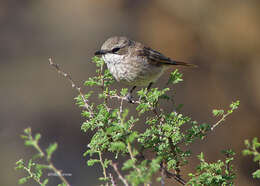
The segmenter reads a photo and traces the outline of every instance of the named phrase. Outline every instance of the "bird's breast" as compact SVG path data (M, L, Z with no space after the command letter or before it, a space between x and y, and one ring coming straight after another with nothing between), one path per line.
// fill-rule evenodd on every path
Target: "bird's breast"
M145 86L152 82L156 81L159 78L163 71L163 68L152 64L147 61L146 59L138 57L138 56L135 57L127 55L107 54L102 57L103 58L109 70L116 80L124 82L130 85Z

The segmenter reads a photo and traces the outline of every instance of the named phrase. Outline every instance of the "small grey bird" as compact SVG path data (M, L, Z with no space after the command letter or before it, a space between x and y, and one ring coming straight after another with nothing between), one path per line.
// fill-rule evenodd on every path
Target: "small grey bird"
M148 90L151 87L152 83L156 81L163 73L167 69L173 65L178 65L182 66L195 67L196 65L184 62L177 61L173 60L154 50L142 44L142 43L131 40L126 37L113 36L107 39L103 44L100 50L95 52L95 55L101 55L111 73L117 81L133 86L128 95L127 98L129 102L132 102L132 98L131 94L136 87L137 86L148 86Z

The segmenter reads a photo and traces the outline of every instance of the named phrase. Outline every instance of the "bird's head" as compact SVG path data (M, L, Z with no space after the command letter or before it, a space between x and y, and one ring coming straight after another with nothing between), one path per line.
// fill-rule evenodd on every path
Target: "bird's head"
M112 54L122 55L122 51L126 51L122 49L124 49L128 46L129 46L131 41L128 38L120 36L115 36L107 39L103 44L101 48L102 49L97 51L96 50L95 55L99 55Z

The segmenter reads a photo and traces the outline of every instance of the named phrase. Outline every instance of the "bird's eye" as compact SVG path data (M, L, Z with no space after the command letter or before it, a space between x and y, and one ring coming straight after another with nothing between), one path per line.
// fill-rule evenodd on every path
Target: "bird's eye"
M112 49L112 53L115 53L121 49L118 47Z

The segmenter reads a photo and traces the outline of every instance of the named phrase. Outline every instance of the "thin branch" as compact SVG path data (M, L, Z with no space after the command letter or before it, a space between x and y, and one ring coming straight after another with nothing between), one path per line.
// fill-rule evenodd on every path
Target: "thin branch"
M160 170L161 174L161 186L164 186L165 185L165 181L164 180L166 176L165 175L165 169L162 168L162 167L163 166L161 162L161 171Z
M49 64L54 68L55 68L56 71L68 80L71 84L72 88L75 88L77 90L81 97L84 103L84 106L90 114L90 115L92 118L94 114L89 104L88 105L88 101L89 100L85 99L85 97L81 90L81 87L76 86L76 85L73 80L69 74L61 70L61 69L58 64L55 64L52 59L53 58L49 58Z
M181 184L184 185L186 185L186 181L176 174L170 172L166 170L166 168L164 168L165 170L166 176L169 178L173 178Z
M168 171L166 167L165 167L163 163L161 165L161 170L162 174L166 176L168 178L173 178L177 181L182 185L186 185L187 182L183 179L182 179L180 175L175 174Z
M66 186L70 186L70 185L63 175L62 175L61 171L57 169L51 161L51 160L46 157L47 156L45 152L43 151L39 145L37 140L32 137L31 128L28 133L29 140L33 142L33 144L32 144L35 149L40 153L40 156L45 158L48 163L48 165L47 166L56 173L61 180L62 182L66 184Z
M110 98L116 98L122 101L130 102L129 101L126 97L125 97L117 95L106 95ZM132 102L130 103L135 104L140 104L141 102L137 100L132 100Z
M137 166L136 168L135 161L136 163L136 158L134 156L132 150L131 145L128 141L127 147L131 158L134 163L133 166L140 175L141 177L141 171Z
M117 186L115 181L111 173L109 175L112 185L113 186Z
M61 171L56 168L51 161L50 163L49 161L49 165L50 169L52 169L58 176L62 181L62 182L66 184L66 186L70 186L70 185L63 175L62 175Z
M221 122L225 121L225 118L233 112L227 112L227 113L222 115L222 118L211 127L211 131L213 131L220 123L221 125Z
M107 178L106 170L103 160L101 152L99 150L98 155L99 153L99 159L102 166L104 178Z
M228 112L225 114L223 114L221 119L211 127L211 130L214 130L221 122L225 121L226 117L230 114L232 114Z
M121 99L120 104L120 114L122 114L123 110L123 99Z
M176 175L180 177L180 162L175 151L176 146L174 145L172 140L169 136L168 138L170 146L170 149L175 159L176 163L176 168L175 169Z
M124 184L125 186L129 186L128 182L127 182L118 170L117 165L116 163L112 163L111 161L111 165L117 174L119 178Z
M37 175L33 173L30 171L32 170L26 167L23 167L24 170L27 171L27 172L31 178L33 178L39 185L43 185L43 184L40 180L40 178L36 176Z

